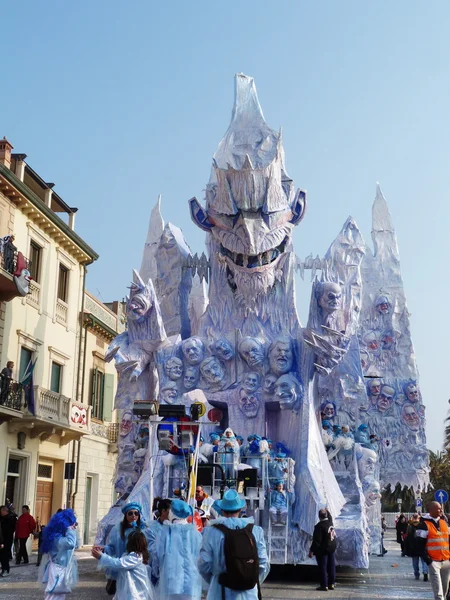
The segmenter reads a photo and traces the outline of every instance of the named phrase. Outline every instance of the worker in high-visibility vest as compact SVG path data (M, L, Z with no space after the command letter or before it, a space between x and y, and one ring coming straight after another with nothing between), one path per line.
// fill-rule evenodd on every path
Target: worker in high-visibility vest
M416 537L423 542L423 557L429 568L429 576L435 600L445 600L449 589L450 575L450 567L449 526L443 514L441 505L437 502L433 501L428 506L428 515L423 516L416 530Z

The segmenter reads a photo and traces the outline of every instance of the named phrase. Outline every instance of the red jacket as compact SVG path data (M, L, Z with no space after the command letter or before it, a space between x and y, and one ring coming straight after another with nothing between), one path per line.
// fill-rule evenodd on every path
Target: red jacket
M16 538L20 539L27 538L36 530L36 522L30 513L26 513L19 516L16 526L15 530L15 534Z

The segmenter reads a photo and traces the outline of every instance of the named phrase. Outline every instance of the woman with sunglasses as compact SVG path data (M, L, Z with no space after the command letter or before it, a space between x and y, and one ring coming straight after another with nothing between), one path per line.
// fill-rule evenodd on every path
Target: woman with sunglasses
M121 509L124 516L122 521L114 526L108 537L107 544L103 547L96 547L95 549L100 551L109 556L116 558L121 558L126 551L127 543L129 535L133 532L146 530L147 525L141 517L142 509L141 505L136 502L130 502ZM108 581L106 590L111 596L116 593L116 587L115 583L118 575L117 571L113 569L107 569L106 574Z

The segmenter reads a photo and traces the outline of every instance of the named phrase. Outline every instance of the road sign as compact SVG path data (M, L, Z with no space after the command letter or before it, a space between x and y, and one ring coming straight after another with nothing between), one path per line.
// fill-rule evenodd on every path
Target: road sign
M442 504L448 501L449 497L447 491L440 489L435 492L434 495L435 500Z
M415 505L417 508L422 507L422 500L419 498L418 497L415 501Z

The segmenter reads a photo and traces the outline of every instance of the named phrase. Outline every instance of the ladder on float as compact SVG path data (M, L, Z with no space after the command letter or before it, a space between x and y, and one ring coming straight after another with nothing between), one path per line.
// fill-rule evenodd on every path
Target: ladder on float
M268 557L270 563L279 564L287 564L288 554L289 529L290 517L290 510L289 499L288 501L288 511L286 515L286 521L287 522L273 525L270 511L269 513L268 536ZM278 547L277 541L282 542L282 547ZM282 557L283 559L282 563L280 559Z

